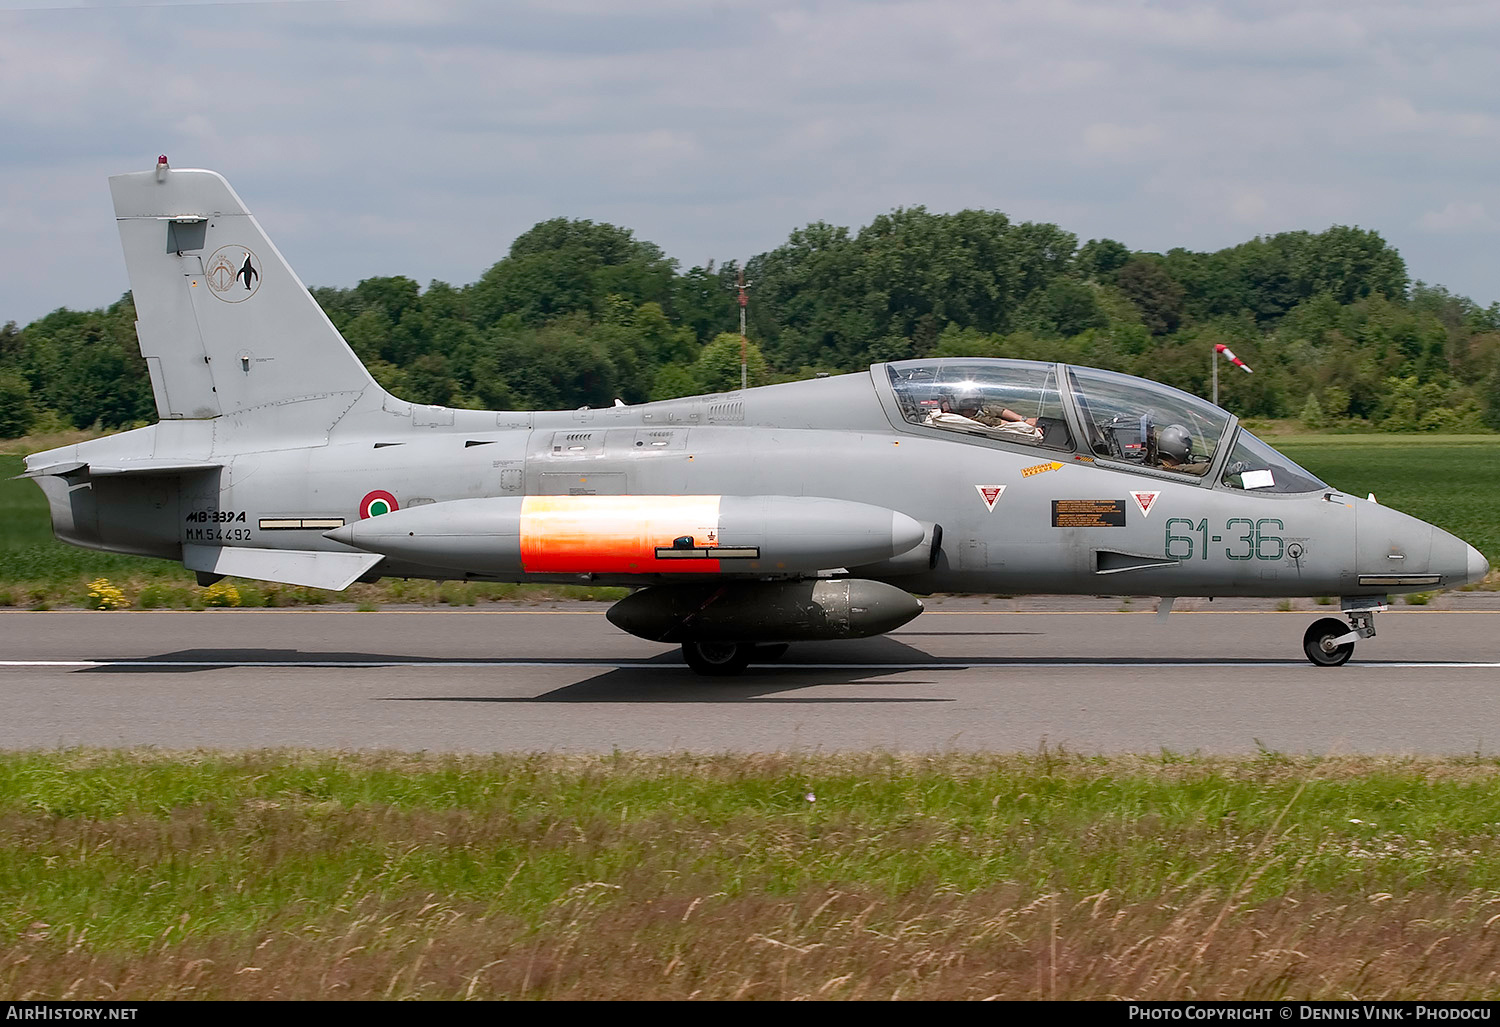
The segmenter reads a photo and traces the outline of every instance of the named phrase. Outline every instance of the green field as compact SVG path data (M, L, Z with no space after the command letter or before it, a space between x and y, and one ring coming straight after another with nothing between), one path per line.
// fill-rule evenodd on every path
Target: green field
M266 752L234 755L83 751L0 755L0 993L10 998L985 998L1500 998L1500 764L1495 759L1082 757L1047 749L1031 755L410 756Z
M64 581L77 592L89 579L102 576L118 580L191 580L191 576L179 566L162 561L92 551L60 543L52 537L46 502L39 488L30 480L7 480L24 469L20 456L0 454L0 491L0 522L5 525L0 537L0 587L10 592L18 603L29 587L49 588Z
M1443 436L1427 435L1310 435L1266 436L1269 443L1335 487L1361 497L1373 492L1381 503L1438 525L1480 549L1494 565L1500 561L1500 435Z
M1500 555L1500 435L1453 436L1413 435L1303 435L1267 436L1269 442L1335 487L1360 496L1373 492L1382 503L1439 525L1478 547L1494 562ZM76 605L82 603L88 581L103 576L121 586L137 607L146 589L146 605L179 606L203 602L190 574L175 564L84 550L58 543L51 537L45 503L38 488L29 481L0 480L0 515L6 528L0 535L0 605ZM289 604L352 601L357 603L440 602L471 604L478 600L522 597L617 598L620 590L452 583L388 582L372 586L357 586L339 596L313 589L279 588L240 583L244 605ZM8 478L22 469L19 455L0 453L0 476Z

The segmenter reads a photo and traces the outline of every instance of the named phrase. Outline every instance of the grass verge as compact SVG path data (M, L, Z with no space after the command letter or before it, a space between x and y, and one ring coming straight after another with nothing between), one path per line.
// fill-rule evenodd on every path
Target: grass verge
M272 752L242 754L78 751L0 754L0 992L15 998L1058 998L1495 998L1500 995L1500 761L1492 759L1087 757L1047 749L1030 755L446 756Z

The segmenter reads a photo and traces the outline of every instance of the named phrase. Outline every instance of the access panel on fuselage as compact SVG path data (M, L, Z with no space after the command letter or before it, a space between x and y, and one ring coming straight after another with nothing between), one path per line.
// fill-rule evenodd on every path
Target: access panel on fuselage
M689 429L684 427L600 428L581 427L533 432L526 463L527 494L545 495L711 494L720 491L696 480L691 470L695 459L689 449Z
M197 500L191 513L209 527L232 520L236 532L196 541L269 548L310 549L342 548L322 537L331 527L391 511L452 500L523 494L527 431L483 435L448 434L388 441L371 439L322 447L249 454L233 458L224 486L214 497Z

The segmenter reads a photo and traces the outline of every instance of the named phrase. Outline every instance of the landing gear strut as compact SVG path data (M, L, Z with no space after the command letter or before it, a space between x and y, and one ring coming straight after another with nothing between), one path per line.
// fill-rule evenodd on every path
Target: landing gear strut
M1376 598L1360 597L1345 600L1343 611L1348 620L1347 626L1335 618L1323 618L1313 623L1304 634L1303 647L1307 658L1316 666L1340 666L1348 661L1352 655L1355 641L1374 637L1376 633L1373 621L1374 613L1388 609L1383 597Z
M709 676L733 676L742 673L750 661L755 647L747 643L707 641L688 641L681 644L684 661L698 674Z
M771 663L780 660L789 647L784 643L762 644L722 642L690 642L681 643L685 662L697 673L709 676L733 676L742 673L750 662Z

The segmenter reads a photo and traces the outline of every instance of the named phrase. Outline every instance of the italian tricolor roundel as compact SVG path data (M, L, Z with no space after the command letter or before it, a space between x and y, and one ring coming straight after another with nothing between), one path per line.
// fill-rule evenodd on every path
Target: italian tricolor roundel
M398 509L398 503L391 492L383 490L376 490L367 494L361 501L359 509L360 518L363 519L391 512Z

